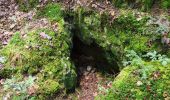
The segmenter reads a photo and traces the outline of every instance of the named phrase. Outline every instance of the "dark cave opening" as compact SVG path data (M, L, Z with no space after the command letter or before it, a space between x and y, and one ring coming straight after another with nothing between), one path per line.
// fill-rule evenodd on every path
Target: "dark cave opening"
M106 54L104 50L97 44L94 42L93 41L90 45L83 43L79 37L75 35L74 34L72 39L73 43L73 46L71 52L71 58L73 62L76 67L77 75L78 75L77 86L79 86L80 82L81 79L84 74L88 74L85 72L89 71L94 73L95 71L99 72L103 74L108 74L115 75L115 76L119 73L119 69L117 63L115 62L110 63L106 58Z

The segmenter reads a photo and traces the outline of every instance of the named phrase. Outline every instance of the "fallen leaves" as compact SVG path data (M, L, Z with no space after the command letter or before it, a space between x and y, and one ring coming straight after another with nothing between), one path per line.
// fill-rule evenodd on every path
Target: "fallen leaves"
M153 71L152 77L155 81L156 80L160 78L161 74L159 71L155 71L154 73Z
M39 86L35 84L33 85L29 87L28 87L27 91L29 95L32 95L36 93L39 87Z
M164 100L170 100L170 97L168 92L166 91L164 91L163 94Z

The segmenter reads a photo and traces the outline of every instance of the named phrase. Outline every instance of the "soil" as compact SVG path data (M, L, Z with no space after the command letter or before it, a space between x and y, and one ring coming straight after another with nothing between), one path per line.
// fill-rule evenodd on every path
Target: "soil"
M77 58L79 62L80 65L78 67L78 75L79 79L78 81L78 85L77 89L80 89L77 91L76 92L78 100L94 100L95 96L97 96L97 95L102 93L102 94L106 92L109 87L110 89L113 79L114 79L114 75L108 74L109 75L104 74L106 75L103 74L95 67L93 59L92 59L89 57L82 55ZM107 77L106 79L106 76L109 76L109 78Z

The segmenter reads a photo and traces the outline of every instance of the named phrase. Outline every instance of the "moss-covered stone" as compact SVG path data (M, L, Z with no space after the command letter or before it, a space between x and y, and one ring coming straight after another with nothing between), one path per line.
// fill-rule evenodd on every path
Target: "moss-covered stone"
M3 78L7 78L11 76L26 75L33 75L37 78L36 83L41 86L39 86L39 92L34 94L40 94L39 98L40 97L47 97L60 90L64 88L69 89L75 87L76 83L76 78L77 78L74 65L71 62L70 58L71 42L72 44L70 32L68 31L67 27L64 27L65 23L62 15L58 13L61 12L61 8L56 4L50 4L50 6L51 7L46 10L48 12L44 12L45 16L41 17L48 17L52 24L57 24L57 26L54 30L52 26L49 26L49 28L42 28L30 29L29 28L28 33L24 34L24 36L18 32L13 36L8 45L3 48L0 52L1 56L6 58L6 60L4 64L3 63L4 67L0 70L1 77ZM55 15L48 15L51 10L53 11L49 14L53 14ZM64 86L64 83L67 83L67 86ZM57 17L57 21L56 18L53 17ZM48 4L47 7L49 7L49 6Z
M156 62L144 62L144 66L136 66L132 65L127 67L122 70L113 83L112 88L105 95L97 97L101 99L99 100L105 100L116 99L120 100L125 98L130 99L139 99L137 100L144 99L164 99L169 97L170 93L170 87L168 86L170 77L168 73L169 73L170 69L168 66L170 65L162 66L159 62L155 61ZM164 95L166 92L166 96Z
M134 50L139 53L145 53L151 50L161 51L160 46L161 48L161 43L154 40L160 39L160 35L155 33L156 34L152 34L150 31L146 31L147 27L151 27L146 24L148 20L147 15L146 17L142 17L142 15L140 19L134 14L136 13L128 12L120 12L120 16L117 17L113 22L109 22L110 18L108 14L107 13L101 14L101 15L94 11L90 11L83 9L78 9L77 13L75 15L75 21L74 19L76 29L74 30L74 34L78 36L84 43L89 44L93 43L93 42L97 43L100 47L104 49L106 58L107 58L109 62L117 62L120 67L124 54L124 49L127 49ZM149 42L152 41L152 43Z
M40 84L39 94L40 93L44 95L52 95L58 91L59 91L60 87L59 88L59 83L54 80L49 79L45 81Z

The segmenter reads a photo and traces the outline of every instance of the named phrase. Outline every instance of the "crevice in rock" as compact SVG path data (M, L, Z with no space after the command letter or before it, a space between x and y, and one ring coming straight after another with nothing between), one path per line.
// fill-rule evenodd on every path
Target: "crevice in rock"
M104 74L104 73L115 74L119 72L118 67L118 65L114 62L111 63L109 62L108 61L105 54L106 54L104 50L97 44L94 42L89 45L85 43L82 42L78 36L74 35L73 38L73 47L71 53L71 57L74 63L78 70L80 66L81 67L84 67L82 66L86 67L91 65L92 66L96 68L96 69Z
M74 63L75 64L78 77L77 83L77 87L80 88L80 94L78 94L79 99L84 100L86 100L86 98L93 99L94 99L95 95L96 94L97 94L98 85L99 81L103 81L104 80L108 82L108 80L103 77L107 75L108 75L114 79L115 76L119 73L118 66L116 62L111 63L110 64L106 58L106 56L105 52L97 43L93 42L89 45L85 43L83 43L79 37L75 35L74 34L72 39L73 43L73 46L71 52L71 58ZM100 74L100 75L97 74L101 73Z

